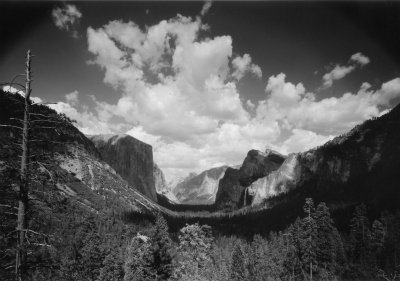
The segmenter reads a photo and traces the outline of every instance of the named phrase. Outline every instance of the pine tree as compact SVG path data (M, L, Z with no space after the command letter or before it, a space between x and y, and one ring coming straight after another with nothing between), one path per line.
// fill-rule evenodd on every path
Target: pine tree
M232 255L230 276L232 281L241 281L246 280L245 261L243 253L240 244L236 244Z
M187 225L181 229L179 235L178 258L177 265L175 269L175 278L182 280L188 277L193 279L194 276L202 275L203 279L207 279L212 280L212 274L209 270L212 266L211 249L212 251L212 238L209 226L201 226L197 223L193 225Z
M315 212L313 200L311 198L307 198L305 204L303 208L306 216L302 219L302 233L300 242L301 244L302 259L303 267L309 275L311 281L313 278L313 273L316 268L316 262L317 250L316 243L317 231L317 227L315 219Z
M382 215L380 220L383 225L384 235L385 233L384 246L381 255L381 263L386 274L396 275L396 273L400 273L400 269L398 265L400 260L400 210L395 215L385 212Z
M156 220L151 239L151 251L153 256L152 267L155 271L158 280L166 280L171 277L173 269L172 262L173 262L172 241L169 236L167 222L161 214L158 214Z
M284 266L286 270L286 275L289 276L289 280L295 280L297 276L301 274L301 265L302 249L301 245L302 233L302 222L300 218L297 218L293 225L290 226L286 235L286 259L284 263Z
M267 245L267 249L265 252L266 263L266 267L263 281L266 277L269 280L279 280L284 273L284 267L286 255L287 247L287 243L285 246L285 240L281 231L277 233L273 232L269 235L270 237Z
M317 247L317 260L321 273L323 272L327 275L333 274L338 268L339 264L343 262L344 256L343 244L339 233L332 219L330 214L329 209L323 201L317 207L315 214L315 218L317 226L316 249Z
M87 233L83 241L83 247L79 250L80 254L79 263L82 269L82 279L87 280L95 280L98 278L102 264L105 257L103 251L103 247L102 242L99 236L99 234L93 231L94 232Z
M267 273L266 261L264 260L266 259L265 254L265 247L267 243L260 235L254 235L253 240L249 249L252 253L249 253L249 279L254 281L263 280Z
M99 277L96 281L119 281L123 280L124 276L124 268L123 259L118 249L112 249L110 253L106 256L103 262L103 266L100 271Z
M375 220L372 225L371 238L370 245L371 243L370 251L371 251L369 255L371 262L374 267L378 266L378 261L380 260L381 254L382 253L385 240L385 233L383 225L379 220Z
M127 250L124 267L124 281L146 281L155 280L156 276L155 272L152 267L153 262L153 258L151 250L151 245L150 238L139 234L133 238Z
M366 266L367 256L368 250L370 246L370 236L369 221L367 217L366 206L362 204L357 206L354 213L352 220L351 218L350 233L350 242L351 254L354 261L363 265Z

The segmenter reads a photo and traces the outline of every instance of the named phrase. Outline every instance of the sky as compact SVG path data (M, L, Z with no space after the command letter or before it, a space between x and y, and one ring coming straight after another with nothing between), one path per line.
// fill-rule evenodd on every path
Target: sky
M400 102L400 2L315 2L261 1L245 2L215 1L211 2L125 1L120 2L0 1L0 81L5 82L23 71L26 50L31 49L35 56L33 62L34 78L32 95L38 100L57 103L49 106L77 121L76 125L84 134L126 133L153 146L154 159L164 172L170 182L189 174L218 166L240 164L250 149L273 149L284 154L306 151L348 131L356 125L370 118L385 114Z

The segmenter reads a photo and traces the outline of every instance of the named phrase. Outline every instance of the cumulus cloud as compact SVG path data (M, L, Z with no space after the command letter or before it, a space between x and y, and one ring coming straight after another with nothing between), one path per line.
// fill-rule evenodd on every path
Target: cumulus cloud
M382 84L380 88L376 90L371 90L371 85L367 83L363 83L357 93L346 93L339 97L333 97L322 99L318 101L313 93L306 93L304 86L300 83L296 85L286 81L286 76L282 73L278 75L270 77L265 91L270 95L267 99L259 102L257 112L266 112L270 118L274 118L285 124L287 128L299 128L307 130L316 131L326 134L340 134L350 129L359 123L372 117L379 116L382 106L389 106L392 101L400 97L400 79L396 78L387 82Z
M359 52L357 53L352 55L350 59L352 61L357 63L361 66L363 66L369 63L370 63L370 59L361 53Z
M262 76L262 72L260 67L252 62L252 60L249 54L244 54L242 57L238 56L234 59L232 60L232 64L234 71L231 75L238 80L239 80L244 77L245 73L251 73L255 75L256 77L261 78Z
M353 54L350 59L348 65L342 65L336 64L332 70L324 75L323 78L323 84L322 88L328 88L332 86L334 81L338 80L343 78L355 70L357 66L363 67L364 66L370 62L370 59L361 53L359 52L354 54Z
M74 91L70 93L65 95L65 98L67 102L68 103L74 106L75 106L79 103L79 99L78 98L79 92L75 90L76 91Z
M217 129L220 122L245 123L248 118L248 113L244 109L235 83L226 81L230 70L229 61L232 54L232 40L230 36L219 36L199 41L199 34L204 27L200 20L178 15L172 19L163 21L144 30L140 29L134 22L113 21L99 29L88 28L88 39L89 51L95 55L94 62L104 69L105 73L104 81L114 87L123 91L123 95L115 105L104 106L104 110L110 111L132 123L138 123L151 134L174 139L184 140L197 135L208 134Z
M78 38L78 33L76 29L76 26L82 16L82 14L75 5L71 4L65 4L61 7L57 7L52 10L52 15L54 24L61 30L64 30L70 32L70 33L74 38Z
M374 90L370 84L364 83L356 93L345 93L341 96L318 99L314 93L308 92L302 83L295 84L287 80L286 75L282 73L269 77L265 89L265 97L257 102L242 97L238 89L238 81L249 73L261 78L261 68L254 64L249 54L233 56L232 38L228 35L207 37L207 28L199 17L194 19L179 15L171 19L162 21L144 29L133 22L112 21L99 28L89 27L87 31L88 47L93 56L92 62L104 71L104 82L122 93L115 105L93 99L96 109L94 114L79 103L79 94L75 92L66 95L66 100L57 105L56 109L79 121L78 125L86 134L125 132L153 146L155 160L164 171L168 180L220 165L240 165L249 149L264 150L266 146L284 153L299 152L322 144L333 137L350 129L355 125L373 116L378 116L390 107L392 101L400 96L400 77L389 81ZM367 64L366 57L359 53L352 56L350 68ZM338 70L330 77L332 81L344 77L350 71Z
M79 106L79 94L78 90L73 92L65 95L66 102L60 102L53 104L47 105L59 113L63 113L73 120L77 121L76 125L79 130L86 135L101 134L116 133L122 127L115 126L110 126L109 119L102 119L99 114L95 114L89 110L87 106ZM122 126L123 124L119 125Z
M284 154L300 152L313 148L325 143L335 137L331 135L326 136L322 135L319 135L312 131L300 129L293 129L292 135L283 142L281 149L281 153L285 153Z
M355 70L355 66L353 65L346 66L336 65L331 71L323 75L323 86L324 88L328 88L332 86L333 85L333 81L341 79L350 73Z

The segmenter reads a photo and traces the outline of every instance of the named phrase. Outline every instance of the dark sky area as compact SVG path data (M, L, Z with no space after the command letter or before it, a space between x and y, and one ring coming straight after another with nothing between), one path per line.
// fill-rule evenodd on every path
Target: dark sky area
M265 78L283 71L294 82L303 82L307 89L317 88L319 81L315 76L320 77L329 63L345 63L354 52L361 52L368 55L372 60L371 66L359 73L353 73L350 81L339 81L333 88L322 94L337 95L357 89L362 81L371 81L378 84L400 73L400 3L391 1L371 2L307 2L233 1L213 2L213 8L204 20L211 26L210 34L215 35L232 35L234 52L241 53L250 53L254 61L261 66ZM60 2L6 1L0 3L2 14L0 21L0 80L6 80L22 70L25 51L29 48L36 54L36 90L45 97L56 96L70 92L77 88L106 97L111 89L102 85L102 75L98 68L86 64L92 58L87 50L85 34L87 26L97 28L114 19L133 20L142 27L173 17L178 13L188 16L195 16L201 8L203 2L192 1L188 2L150 2L131 1L99 2L95 1L71 2L77 4L84 16L79 25L80 38L74 41L58 30L52 22L51 11ZM262 95L264 84L260 81L250 81L247 86L249 94Z

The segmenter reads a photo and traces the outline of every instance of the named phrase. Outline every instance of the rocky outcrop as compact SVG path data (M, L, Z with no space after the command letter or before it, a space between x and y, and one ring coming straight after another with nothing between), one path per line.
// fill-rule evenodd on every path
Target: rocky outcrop
M220 180L217 193L216 198L215 204L217 209L221 210L222 209L233 209L238 208L239 202L246 187L243 187L239 182L241 174L239 169L229 168L225 172L224 177Z
M216 195L220 179L224 176L227 166L222 166L207 170L197 175L195 174L190 174L190 176L180 183L173 189L173 193L181 204L196 205L209 205L215 202Z
M249 186L253 182L258 179L265 176L271 172L279 168L285 159L285 157L278 152L268 149L264 152L256 150L250 150L247 155L242 165L239 169L241 176L239 180L242 186Z
M224 177L220 180L215 203L217 209L234 209L247 204L245 195L244 197L244 192L248 186L258 179L264 177L279 168L284 161L286 157L275 151L269 149L264 152L256 150L250 150L239 169L228 168L225 173Z
M153 154L151 146L136 139L131 136L122 134L123 135L102 135L88 136L92 141L100 153L103 160L107 163L124 179L133 187L144 195L156 202L157 198L153 172Z

